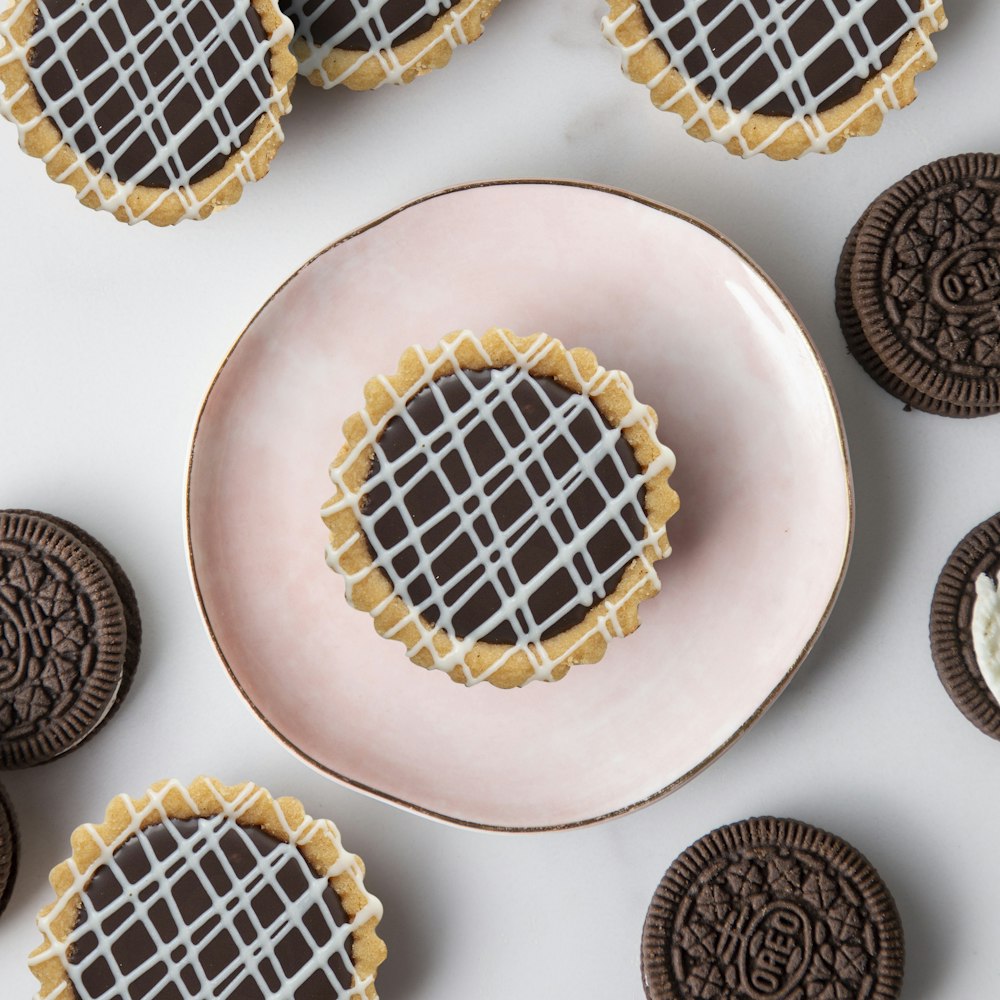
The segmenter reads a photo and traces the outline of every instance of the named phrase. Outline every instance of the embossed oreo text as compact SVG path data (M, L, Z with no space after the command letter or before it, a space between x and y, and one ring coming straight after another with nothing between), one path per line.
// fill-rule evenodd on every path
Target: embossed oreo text
M778 901L767 906L754 919L747 932L739 958L740 973L743 987L752 1000L772 1000L785 997L800 983L808 968L812 949L812 927L810 919L801 908L787 901Z

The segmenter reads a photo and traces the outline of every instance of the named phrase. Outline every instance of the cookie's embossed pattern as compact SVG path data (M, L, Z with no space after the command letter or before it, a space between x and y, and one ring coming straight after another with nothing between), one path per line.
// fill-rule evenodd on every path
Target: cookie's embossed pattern
M882 882L862 856L838 838L793 820L754 819L717 830L699 841L677 859L666 874L651 904L643 936L643 966L647 995L654 1000L795 1000L897 997L901 978L902 938L895 909Z
M67 749L98 724L116 695L124 660L126 624L124 610L106 570L94 555L60 527L31 515L0 511L0 766L15 767L39 762Z
M989 153L941 160L913 173L878 199L859 233L853 269L857 310L878 354L901 378L935 398L966 406L991 407L1000 404L1000 158Z

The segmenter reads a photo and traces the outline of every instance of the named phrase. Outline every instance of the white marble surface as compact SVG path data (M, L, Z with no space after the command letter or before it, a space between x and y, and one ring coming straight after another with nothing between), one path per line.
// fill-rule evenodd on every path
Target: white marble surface
M690 138L619 73L615 54L600 36L598 0L504 0L482 41L442 72L399 92L319 94L302 85L273 174L217 219L168 231L127 227L81 208L16 147L14 128L0 122L0 286L5 304L0 326L1 505L47 509L76 521L104 540L131 573L144 613L144 651L136 686L103 736L60 762L3 777L22 821L22 867L12 903L0 922L0 969L5 997L27 997L33 986L23 958L37 940L32 915L51 897L44 874L67 854L70 829L99 815L118 790L138 793L154 778L212 772L224 779L252 778L338 821L348 846L362 853L387 912L383 928L391 953L378 982L384 1000L642 997L637 946L648 897L671 859L699 835L724 822L762 813L797 816L841 833L875 861L899 901L909 948L904 1000L998 996L1000 969L995 950L1000 749L963 719L937 682L926 640L927 611L937 572L961 535L1000 506L997 417L965 423L906 413L847 357L832 308L832 280L841 241L868 200L909 170L939 156L1000 145L996 103L1000 4L949 0L952 27L940 37L941 64L919 81L920 97L873 138L853 140L837 155L784 164L736 159ZM188 583L182 532L182 483L190 430L202 393L228 346L275 285L310 255L341 234L424 192L477 178L565 176L616 185L679 207L723 230L769 271L799 311L824 355L843 407L855 467L858 513L855 553L841 600L812 657L766 717L702 776L665 801L602 827L515 839L446 828L328 783L289 756L248 713L215 660Z

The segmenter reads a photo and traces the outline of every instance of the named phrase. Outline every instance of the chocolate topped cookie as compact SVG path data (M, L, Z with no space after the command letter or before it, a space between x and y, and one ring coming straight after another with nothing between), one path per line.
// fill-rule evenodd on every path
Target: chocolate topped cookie
M330 821L310 819L295 799L275 799L253 784L227 787L203 777L188 789L174 781L157 784L139 801L122 796L112 802L103 825L80 827L73 836L74 858L53 870L51 880L59 898L37 918L45 942L31 955L32 970L41 983L40 997L67 994L79 1000L111 1000L125 996L181 1000L190 996L231 1000L376 1000L374 977L386 951L375 930L382 912L380 903L365 890L361 859L344 851L336 828Z
M245 183L263 176L282 138L278 118L289 108L289 84L296 67L288 49L292 28L272 0L93 0L85 5L68 0L18 0L0 18L0 80L6 89L0 108L20 127L22 147L45 160L50 177L73 185L82 203L113 212L123 222L146 220L165 225L187 218L202 217L238 199Z
M4 911L12 894L17 873L18 857L18 831L14 812L5 790L0 785L0 914Z
M445 65L458 45L471 43L481 36L484 24L500 0L281 0L281 7L291 18L295 27L294 51L300 62L299 72L317 86L328 88L341 84L355 90L373 89L385 83L408 83L420 75Z
M627 634L638 626L637 605L660 586L652 563L669 552L664 525L678 505L668 482L674 456L655 439L655 414L635 400L626 376L600 368L589 351L569 351L544 334L520 339L503 330L491 330L481 340L468 332L453 335L432 351L408 350L395 377L373 379L366 388L367 409L345 423L347 442L330 471L338 491L323 512L332 535L327 561L346 577L348 601L373 615L380 634L403 641L413 662L445 671L466 685L485 680L502 687L562 677L572 664L599 660L610 636Z
M920 395L939 402L943 410L960 415L980 415L1000 411L1000 158L992 154L969 154L942 159L917 170L875 199L858 231L850 272L853 303L867 341L889 371Z
M722 143L733 153L746 156L759 151L778 159L794 158L808 151L834 152L851 136L876 132L887 108L903 106L915 97L914 76L932 65L936 58L930 35L946 24L942 0L608 0L611 11L605 22L606 35L621 49L624 69L633 80L646 84L657 107L680 113L690 134Z
M941 681L958 708L982 731L995 739L1000 739L1000 594L1000 517L1000 513L979 524L959 543L941 572L935 589L930 618L930 641L933 658Z
M903 975L903 939L898 914L888 890L868 861L855 849L836 836L794 820L761 817L723 827L703 837L673 862L657 889L645 920L642 944L642 971L646 995L651 1000L800 1000L807 998L897 1000Z
M31 511L0 511L0 767L15 768L43 763L77 747L107 721L121 703L131 685L139 655L141 627L134 591L120 566L102 545L81 529L61 519Z

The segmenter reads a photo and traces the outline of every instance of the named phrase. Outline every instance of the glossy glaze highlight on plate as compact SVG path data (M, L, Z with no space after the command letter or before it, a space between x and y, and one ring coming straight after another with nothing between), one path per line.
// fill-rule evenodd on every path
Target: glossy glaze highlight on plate
M188 473L187 518L192 577L207 627L227 671L249 706L287 748L321 772L362 791L448 823L507 831L549 830L592 823L638 808L674 790L720 755L770 705L805 657L831 610L846 569L853 528L853 495L842 425L825 368L797 317L769 279L725 238L681 213L623 192L569 182L521 181L472 185L427 196L338 241L304 266L273 295L237 341L212 383L196 426ZM326 532L317 512L331 491L326 469L342 442L341 422L361 404L363 383L413 343L431 345L452 329L497 326L525 333L544 331L570 345L591 347L607 366L625 370L660 417L660 434L678 456L675 484L683 504L672 524L673 555L662 566L663 593L643 605L639 632L612 644L600 664L580 666L558 685L535 684L515 691L461 687L416 667L343 600L343 582L323 562Z

